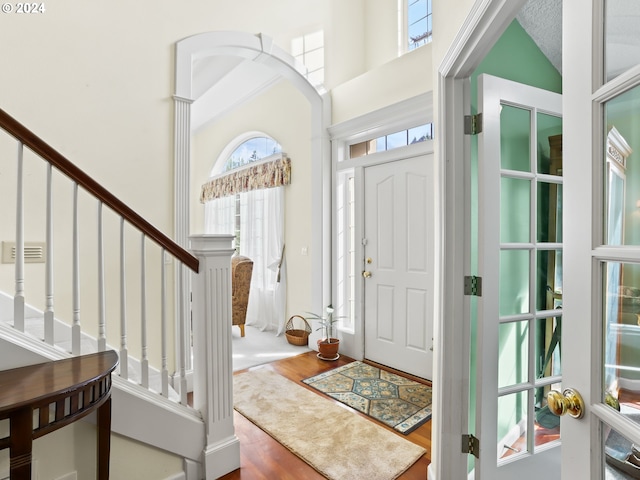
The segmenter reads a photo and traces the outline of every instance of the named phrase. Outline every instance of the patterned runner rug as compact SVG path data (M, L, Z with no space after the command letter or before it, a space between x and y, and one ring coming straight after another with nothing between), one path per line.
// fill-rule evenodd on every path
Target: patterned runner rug
M259 427L330 480L394 480L426 453L425 449L371 421L353 413L318 394L265 368L258 368L234 375L234 408Z
M357 361L303 380L303 382L347 405L387 425L404 434L408 434L431 418L432 390L429 386Z

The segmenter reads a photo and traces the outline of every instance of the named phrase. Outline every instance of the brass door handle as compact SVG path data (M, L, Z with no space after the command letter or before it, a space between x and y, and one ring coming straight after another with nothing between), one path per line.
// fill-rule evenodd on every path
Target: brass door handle
M363 271L362 274L363 277L366 278L370 278L372 275L373 274L369 271Z
M565 388L562 393L556 390L549 391L547 395L547 401L550 411L557 416L561 416L567 413L572 417L578 419L583 417L585 408L584 402L580 394L577 390L570 388Z

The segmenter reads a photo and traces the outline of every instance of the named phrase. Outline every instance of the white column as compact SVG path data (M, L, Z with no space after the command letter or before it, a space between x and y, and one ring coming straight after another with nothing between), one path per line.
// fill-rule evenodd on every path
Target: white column
M188 248L190 228L190 158L191 136L191 108L192 100L175 95L174 100L175 109L174 136L174 190L175 199L174 224L175 232L174 239L178 245L184 248ZM190 322L185 322L186 331L182 332L176 331L175 339L184 339L184 343L178 346L178 351L185 352L186 365L177 365L179 370L192 370L189 340L192 334L189 330ZM181 281L176 281L176 299L185 299L189 297L191 276L186 268L176 268L176 275L181 277ZM188 302L175 301L176 318L189 318L190 312ZM177 362L182 362L180 357Z
M231 273L230 269L231 257L234 251L232 247L233 235L191 235L190 240L192 252L200 261L199 273L192 274L193 294L192 304L194 355L194 408L200 411L205 422L206 442L203 452L203 469L206 479L215 479L240 467L240 445L235 433L233 422L233 388L231 330Z

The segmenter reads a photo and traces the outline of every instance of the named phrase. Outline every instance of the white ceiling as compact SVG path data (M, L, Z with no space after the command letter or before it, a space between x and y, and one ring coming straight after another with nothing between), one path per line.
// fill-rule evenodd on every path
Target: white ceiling
M605 15L605 55L607 75L608 80L615 77L633 66L640 63L640 0L608 0L605 4L606 8ZM517 16L517 20L559 72L562 73L562 0L529 0Z
M538 46L542 52L559 72L562 73L562 0L529 0L522 9L516 18L520 24Z

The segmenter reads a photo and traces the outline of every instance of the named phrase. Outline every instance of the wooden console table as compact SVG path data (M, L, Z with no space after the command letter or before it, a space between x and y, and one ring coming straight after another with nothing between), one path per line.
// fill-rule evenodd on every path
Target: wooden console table
M0 438L0 449L10 448L10 480L31 480L32 442L36 439L73 422L96 410L97 414L97 468L99 480L107 480L109 475L109 464L111 417L111 374L118 362L118 357L115 351L102 352L8 370L0 371L0 420L10 419L10 437Z

